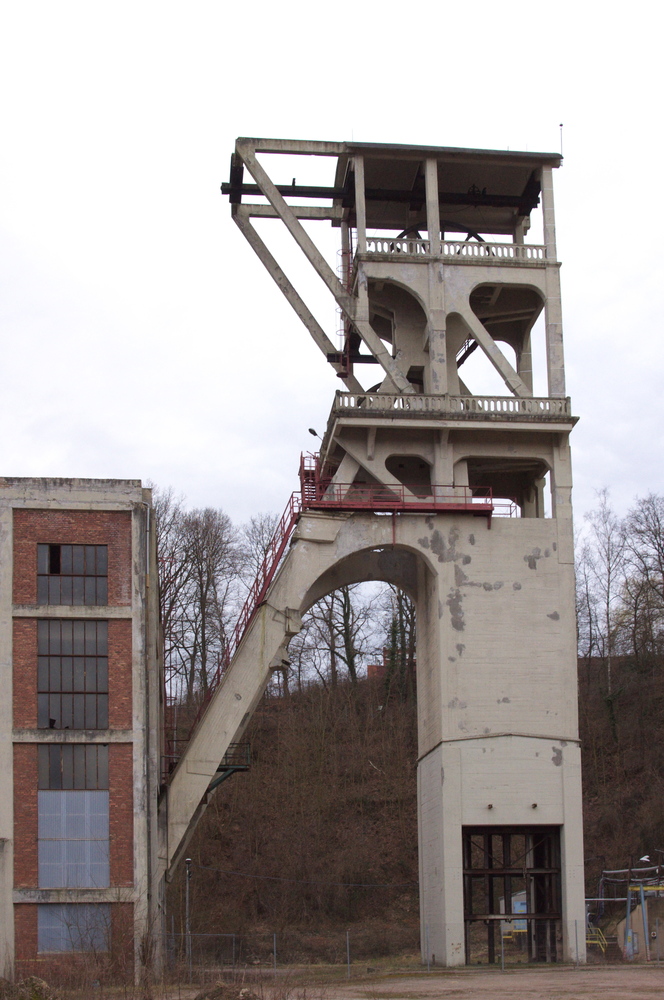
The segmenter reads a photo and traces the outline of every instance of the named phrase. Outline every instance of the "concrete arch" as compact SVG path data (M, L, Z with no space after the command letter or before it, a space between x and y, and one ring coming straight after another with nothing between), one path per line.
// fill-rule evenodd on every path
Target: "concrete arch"
M429 304L425 299L413 286L406 283L390 277L380 278L380 282L376 279L369 279L369 295L371 300L372 294L371 285L379 283L384 286L392 286L407 294L409 298L413 299L422 310L425 318L428 322ZM375 296L375 288L373 293Z
M495 281L491 281L484 277L471 286L469 290L469 296L475 291L484 286L494 286L498 285L505 288L524 289L536 292L541 299L543 307L546 302L546 298L542 289L535 284L528 282Z
M417 600L418 592L418 567L426 567L426 560L421 553L405 546L390 546L367 549L361 549L342 558L322 572L309 588L300 607L300 613L304 614L319 600L327 594L343 586L364 582L380 581L396 585L405 591L411 599Z
M476 460L492 459L509 461L514 459L514 454L509 452L507 447L489 451L488 449L483 452L479 452L476 447L469 446L467 451L455 451L454 466L455 470L460 463ZM541 462L546 468L547 473L553 471L553 466L550 454L548 457L542 453L534 450L528 455L528 459L534 462Z

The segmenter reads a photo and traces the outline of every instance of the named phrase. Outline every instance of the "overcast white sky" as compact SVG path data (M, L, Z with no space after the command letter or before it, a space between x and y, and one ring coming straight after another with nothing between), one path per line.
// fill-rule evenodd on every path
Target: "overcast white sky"
M557 151L563 121L565 165L555 175L569 393L581 421L573 435L577 516L594 504L594 490L608 486L621 513L638 493L663 492L664 361L661 305L662 245L661 10L652 3L444 3L265 4L5 0L0 17L0 338L0 475L143 478L185 493L191 506L221 506L237 521L261 510L280 511L296 482L299 453L314 444L307 427L323 431L337 380L231 220L227 201L219 192L237 135L393 142ZM333 307L283 240L287 271L308 293L330 333L337 327Z

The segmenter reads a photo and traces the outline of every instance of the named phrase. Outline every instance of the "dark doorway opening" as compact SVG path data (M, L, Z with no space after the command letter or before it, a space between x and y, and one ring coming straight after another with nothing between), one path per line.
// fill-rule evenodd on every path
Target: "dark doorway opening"
M467 964L506 962L553 962L562 960L560 827L495 826L491 827L465 827L463 833L465 950Z

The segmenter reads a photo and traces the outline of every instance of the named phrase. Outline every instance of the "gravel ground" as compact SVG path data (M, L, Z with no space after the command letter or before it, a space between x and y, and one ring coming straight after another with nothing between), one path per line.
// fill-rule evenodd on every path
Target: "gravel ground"
M593 967L580 968L496 971L486 972L473 970L453 971L414 976L386 978L370 983L331 985L325 988L325 1000L420 1000L456 998L464 1000L542 1000L642 1000L652 997L664 997L664 967Z

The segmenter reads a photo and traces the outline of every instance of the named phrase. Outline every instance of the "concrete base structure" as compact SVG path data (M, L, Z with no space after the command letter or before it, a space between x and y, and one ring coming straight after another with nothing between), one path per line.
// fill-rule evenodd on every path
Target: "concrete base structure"
M263 589L233 660L176 770L162 805L164 818L161 863L169 873L183 852L227 746L241 736L272 669L281 669L301 616L316 600L343 584L380 579L402 587L417 603L418 793L422 960L453 966L468 962L495 962L508 941L520 948L523 961L585 960L581 785L577 718L576 643L569 436L575 422L565 390L559 269L556 253L552 176L560 155L431 147L239 138L223 192L229 196L233 219L346 387L335 398L320 453L303 462L301 514L289 552L268 591ZM254 217L280 221L332 295L343 318L343 345L335 347L251 224ZM283 154L336 160L333 185L275 184L266 168ZM301 223L326 220L341 233L341 268L334 271ZM463 367L476 350L505 384L504 396L473 391L473 366ZM534 397L532 336L542 336L547 396ZM541 244L525 242L541 198ZM369 366L377 384L364 388L356 374Z
M558 959L576 960L576 926L584 928L583 852L581 817L581 782L577 722L570 521L494 518L489 529L486 518L470 514L394 515L305 513L301 516L290 551L173 778L169 791L168 844L164 849L164 866L176 864L204 804L206 790L229 743L238 741L273 670L280 666L290 636L298 630L300 617L317 599L339 586L365 580L382 580L402 587L416 600L418 629L417 675L419 742L418 782L420 878L423 957L448 966L466 963L466 934L473 915L464 914L463 832L467 827L557 828L560 834L560 905ZM585 955L583 930L578 944L580 961Z

